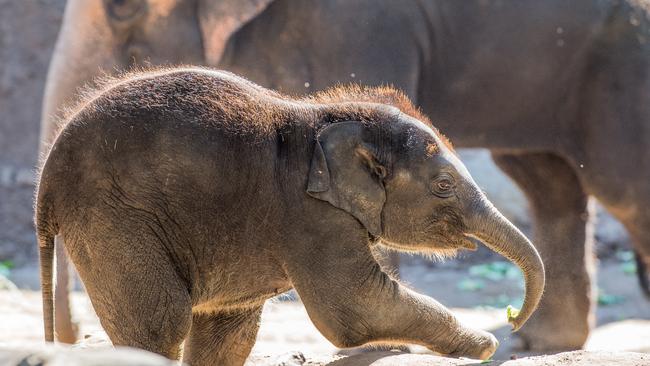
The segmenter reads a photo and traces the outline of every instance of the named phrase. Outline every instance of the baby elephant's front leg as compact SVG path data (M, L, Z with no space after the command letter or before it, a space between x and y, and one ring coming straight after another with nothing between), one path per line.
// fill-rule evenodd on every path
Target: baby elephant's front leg
M291 275L294 285L305 305L311 319L324 336L338 347L355 347L368 343L409 343L422 345L434 351L447 355L486 359L492 355L498 346L498 342L492 334L484 331L471 329L462 325L450 311L432 298L418 294L402 286L381 271L380 267L368 252L356 258L332 258L332 262L322 256L308 266L294 266Z
M403 305L401 311L404 319L410 318L412 335L423 339L425 343L406 341L410 343L418 343L434 351L454 357L464 357L477 358L483 360L490 358L499 346L497 339L490 333L482 330L470 328L460 323L450 311L440 303L429 297L415 293L394 282ZM393 319L394 324L399 324L399 319ZM420 322L420 327L418 323L418 317Z

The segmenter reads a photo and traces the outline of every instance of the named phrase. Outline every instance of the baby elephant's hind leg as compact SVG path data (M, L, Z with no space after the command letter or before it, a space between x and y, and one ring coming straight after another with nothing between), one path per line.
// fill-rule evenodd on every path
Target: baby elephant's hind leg
M187 339L184 347L183 362L192 366L207 365L222 365L226 366L237 365L243 365L254 344L259 326L262 307L259 307L207 314L203 313L197 313L193 314L192 324L189 338Z
M152 286L149 292L144 288L139 288L139 293L133 292L121 293L117 296L98 296L94 289L88 291L101 323L115 346L125 346L138 348L153 352L174 360L179 359L182 342L189 332L191 323L191 306L187 292L177 291L173 289Z
M191 328L191 299L185 282L180 277L172 260L165 254L154 249L153 242L143 234L139 240L124 239L116 235L104 238L102 245L95 245L92 254L85 253L82 245L77 246L81 250L71 251L71 257L77 266L90 298L102 325L115 346L128 346L142 349L159 354L171 359L178 359L180 355L180 347ZM88 241L96 243L100 240L93 237Z

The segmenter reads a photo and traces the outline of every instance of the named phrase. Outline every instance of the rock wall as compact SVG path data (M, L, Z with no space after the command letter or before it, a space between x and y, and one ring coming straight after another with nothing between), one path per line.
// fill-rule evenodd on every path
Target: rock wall
M29 258L34 259L36 251L32 220L33 170L37 160L40 118L42 97L48 63L53 49L66 0L0 0L0 259L13 258L20 262Z

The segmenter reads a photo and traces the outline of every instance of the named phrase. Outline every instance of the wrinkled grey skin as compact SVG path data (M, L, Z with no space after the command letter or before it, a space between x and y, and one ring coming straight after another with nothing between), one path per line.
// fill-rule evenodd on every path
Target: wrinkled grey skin
M594 324L592 238L587 207L587 196L595 196L628 230L642 261L650 262L650 212L645 208L650 200L650 178L648 78L649 42L647 11L634 1L584 0L567 1L545 0L389 1L385 0L325 1L179 1L173 12L155 12L160 2L148 1L149 12L136 12L138 0L106 2L122 4L116 13L129 14L118 21L98 2L71 0L50 72L43 121L43 138L51 137L52 115L78 86L98 74L98 65L108 71L148 60L153 63L205 63L237 72L263 85L293 93L322 89L337 82L390 83L405 91L459 147L489 147L497 164L518 183L529 199L535 222L535 241L547 266L548 288L555 296L544 296L539 310L520 333L529 347L537 350L581 348ZM167 14L167 23L159 23L161 14ZM198 5L199 15L191 11Z
M40 248L46 341L54 341L52 274L55 235L63 236L66 250L81 276L99 319L114 344L141 348L177 359L184 340L183 361L193 365L243 365L254 343L264 300L295 287L312 321L325 337L338 347L354 347L373 342L416 343L444 354L485 359L493 354L499 344L491 334L461 325L449 311L434 300L403 287L383 272L370 251L379 242L402 251L442 253L475 246L469 238L476 238L520 267L526 282L524 305L512 324L517 331L533 313L544 291L544 266L535 248L486 198L452 150L431 127L396 107L375 103L372 91L363 92L363 100L349 92L299 101L278 95L228 73L196 69L173 70L134 76L112 83L92 97L68 121L45 160L37 192L36 222Z

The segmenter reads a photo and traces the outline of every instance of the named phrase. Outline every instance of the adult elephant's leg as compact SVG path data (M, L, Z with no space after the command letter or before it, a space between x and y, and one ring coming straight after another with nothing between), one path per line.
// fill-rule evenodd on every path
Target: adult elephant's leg
M611 202L604 196L600 201L608 211L624 225L628 232L631 240L634 246L635 257L637 266L637 274L641 290L648 299L650 299L650 212L646 209L647 205L645 203L650 202L650 193L646 192L641 192L630 187L629 191L630 199ZM612 186L616 187L626 183L621 183L612 179ZM599 191L605 191L605 187Z
M496 164L516 182L528 198L534 220L534 245L538 248L546 269L546 290L537 311L519 333L528 348L532 350L558 350L577 349L583 346L594 323L594 309L591 280L595 276L592 247L592 233L587 206L588 196L584 191L573 168L562 158L557 155L546 153L506 154L493 152L493 158Z
M253 346L258 332L262 306L253 308L207 314L197 313L193 314L191 330L189 336L184 345L183 362L192 366L205 365L222 365L226 366L243 365Z
M56 269L56 276L55 299L56 303L55 308L55 332L59 342L73 344L78 338L78 324L73 322L72 318L70 300L70 292L72 289L73 277L72 279L73 270L66 254L63 242L63 238L60 235L55 238L57 268Z
M635 252L635 260L637 271L637 275L640 287L646 298L650 300L650 256L646 256L637 249Z

